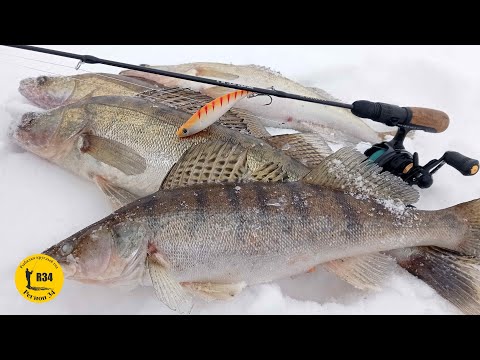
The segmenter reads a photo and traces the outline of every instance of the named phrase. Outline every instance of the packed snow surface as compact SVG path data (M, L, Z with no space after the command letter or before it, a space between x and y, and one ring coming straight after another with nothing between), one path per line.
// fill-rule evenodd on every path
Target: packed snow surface
M438 108L448 113L451 120L450 128L442 134L417 133L414 138L406 141L407 150L419 152L421 165L450 149L475 158L480 158L480 144L477 131L480 127L477 111L480 95L480 47L476 46L172 46L48 46L57 49L138 64L172 64L196 61L206 61L267 66L305 85L318 87L345 101L365 99L407 106ZM13 144L8 137L9 127L14 117L33 109L16 91L22 78L41 75L74 74L77 61L3 47L0 52L2 86L0 92L0 237L3 246L0 255L0 314L169 314L173 313L157 300L151 287L140 288L128 293L116 289L65 281L62 291L53 301L42 304L29 303L18 294L13 278L16 267L26 256L37 253L110 213L109 205L95 185L37 157ZM198 303L193 310L197 314L458 314L457 310L421 281L398 268L380 292L360 291L322 270L271 283L249 287L233 300L228 302ZM417 206L422 209L439 209L480 197L480 177L465 177L446 165L434 177L434 185L429 189L421 190L421 198ZM98 65L83 65L81 70L118 73L121 69Z

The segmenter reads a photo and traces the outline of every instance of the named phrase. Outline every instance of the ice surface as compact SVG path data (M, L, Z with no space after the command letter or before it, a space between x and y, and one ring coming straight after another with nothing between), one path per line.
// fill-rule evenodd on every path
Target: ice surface
M419 152L421 165L449 150L459 151L471 157L480 158L480 147L477 130L480 126L476 109L480 94L480 46L417 46L407 49L402 46L322 46L53 46L57 49L133 63L168 64L196 61L213 61L241 64L256 64L269 67L292 79L320 88L345 101L366 99L408 106L420 106L437 108L449 113L451 121L450 129L441 134L418 133L406 142L407 149ZM27 77L53 74L75 74L76 61L2 47L0 54L2 84L0 96L0 237L3 246L0 255L0 314L172 314L170 310L158 302L152 288L138 288L132 292L66 281L62 291L53 301L43 304L29 303L18 294L13 279L16 266L26 256L37 253L108 214L110 209L101 192L94 185L24 151L8 140L8 129L13 117L18 119L23 111L33 111L17 92L19 81ZM381 292L361 292L320 268L316 272L248 288L232 301L196 304L193 313L205 314L457 314L457 310L421 281L398 269ZM437 209L480 197L480 177L464 177L451 167L444 167L434 176L434 186L422 191L418 208ZM82 69L100 72L119 72L115 68L93 65L82 65ZM67 67L18 59L15 55L61 64ZM371 123L377 128L387 132L393 129ZM280 129L274 133L295 133Z

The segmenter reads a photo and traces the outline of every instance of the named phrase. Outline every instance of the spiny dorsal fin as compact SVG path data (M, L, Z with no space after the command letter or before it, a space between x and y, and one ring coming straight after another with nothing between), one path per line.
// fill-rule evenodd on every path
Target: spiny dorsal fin
M156 101L182 111L192 114L196 112L200 108L212 100L212 98L199 92L190 89L176 87L172 88L161 88L144 91L135 96ZM244 109L240 109L232 108L217 121L219 123L228 128L259 138L265 138L271 136L262 124L258 116Z
M388 172L381 173L382 168L368 160L366 156L356 150L352 147L347 147L341 149L329 156L316 168L304 177L303 181L309 183L321 185L335 190L339 190L354 193L354 195L369 196L381 201L399 201L406 205L414 203L419 200L419 195L418 191L409 186L400 178Z
M251 172L250 176L253 180L257 181L270 182L281 182L285 180L288 176L288 175L285 171L280 163L270 162L266 163L262 164L257 168ZM248 165L248 159L247 162Z
M204 143L195 145L185 152L175 165L173 166L161 185L161 189L166 189L183 187L199 183L226 182L233 182L240 181L243 177L247 170L246 166L247 150L238 145L220 141L211 141Z
M339 102L343 102L344 101L333 96L324 90L316 87L306 87L310 90L316 93L318 98L321 99Z
M194 67L196 72L195 75L202 77L214 78L218 79L227 80L234 80L239 78L238 74L234 74L219 70L207 65L197 65Z
M270 133L266 130L265 126L261 123L259 117L245 110L233 108L219 119L219 123L222 125L258 138L266 138L271 137ZM246 129L243 131L241 130Z
M321 136L317 134L305 133L300 133L296 134L289 134L273 136L264 140L274 147L284 152L289 156L299 161L309 168L313 168L317 166L328 156L332 154L332 150Z

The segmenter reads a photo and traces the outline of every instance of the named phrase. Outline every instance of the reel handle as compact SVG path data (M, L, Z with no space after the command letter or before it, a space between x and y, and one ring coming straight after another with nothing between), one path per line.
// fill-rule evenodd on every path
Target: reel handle
M409 129L437 133L445 131L449 125L449 118L447 114L441 111L427 108L411 107L402 107L390 104L376 102L376 103L364 100L361 100L353 102L351 112L355 115L362 118L368 118L377 122L383 123L389 126L394 126L405 127Z
M446 163L456 169L465 176L470 176L474 175L478 172L479 168L479 160L472 159L457 152L451 151L447 151L442 158Z

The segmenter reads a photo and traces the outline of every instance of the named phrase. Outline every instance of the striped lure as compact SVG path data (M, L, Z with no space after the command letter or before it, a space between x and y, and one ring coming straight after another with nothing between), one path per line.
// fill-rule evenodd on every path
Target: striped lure
M176 131L179 137L186 137L197 133L205 129L216 121L229 110L239 101L244 98L253 93L242 90L238 90L219 97L208 103L200 109Z

